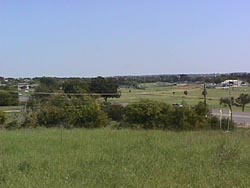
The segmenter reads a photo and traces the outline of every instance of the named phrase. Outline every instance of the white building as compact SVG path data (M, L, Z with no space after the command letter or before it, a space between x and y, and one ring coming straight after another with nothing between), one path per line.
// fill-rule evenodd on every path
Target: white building
M30 85L27 83L18 83L18 90L20 91L24 90L22 91L29 90L30 89Z
M247 82L240 80L226 80L220 84L224 87L231 87L229 86L233 87L237 87L246 86L249 84Z

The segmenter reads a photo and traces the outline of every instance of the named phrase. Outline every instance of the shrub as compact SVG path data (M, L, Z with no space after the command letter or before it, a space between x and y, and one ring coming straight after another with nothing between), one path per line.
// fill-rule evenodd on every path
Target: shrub
M38 125L37 114L36 112L32 112L28 114L27 114L25 118L24 123L23 122L22 127L31 128L36 128Z
M0 111L0 125L4 124L7 119L6 114L4 112Z
M19 129L20 128L19 124L17 120L14 120L10 122L5 125L4 128L8 130L12 130Z
M209 113L209 109L207 108L207 104L206 106L203 102L199 102L198 104L193 107L195 112L196 112L197 115L201 116L205 116Z
M82 104L77 106L68 106L66 110L67 123L72 126L75 127L94 128L98 128L107 126L109 122L107 116L103 110L102 112L100 105L97 104L93 102L89 102L91 103Z
M140 102L135 104L131 104L126 107L125 112L125 119L128 123L135 124L139 124L143 126L142 128L151 129L160 128L164 128L168 126L170 122L169 112L170 110L170 106L164 103L148 100L143 100Z
M209 116L208 119L208 125L210 129L220 129L220 119L216 116ZM230 119L226 118L222 118L221 123L221 129L224 130L228 130L228 121L230 121ZM235 125L235 122L229 122L230 128L229 126L230 130L234 129Z
M211 116L208 114L208 110L206 105L201 102L193 107L191 107L183 103L183 106L177 106L173 107L161 102L152 101L148 100L143 100L138 103L128 105L125 109L125 122L127 122L130 127L137 125L141 128L148 129L161 129L180 130L184 130L207 129L219 129L219 121L217 117ZM223 119L222 124L223 129L227 130L227 120Z
M65 117L64 109L55 106L47 105L48 106L43 106L40 111L37 115L37 123L42 126L48 127L52 127L57 126L61 124Z
M104 110L108 116L110 118L115 121L119 121L123 120L123 117L125 112L124 107L120 104L113 104L107 103L106 105L105 103Z
M94 98L89 96L79 97L73 97L61 94L59 95L51 96L47 98L43 98L43 100L37 100L33 98L34 103L36 107L34 107L33 102L30 108L31 112L26 116L25 121L23 125L25 127L36 127L37 125L41 126L50 127L57 127L62 125L66 128L80 127L93 128L106 126L109 122L107 116L99 104L95 103Z
M187 130L194 129L195 127L196 121L200 119L198 115L197 115L193 109L187 106L184 106L180 108L175 108L171 115L172 119L171 118L172 126L173 126L172 129L177 130Z

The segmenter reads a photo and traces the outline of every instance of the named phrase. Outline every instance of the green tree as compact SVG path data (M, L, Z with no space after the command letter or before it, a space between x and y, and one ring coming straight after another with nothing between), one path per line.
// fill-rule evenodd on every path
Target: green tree
M39 83L40 83L38 87L36 87L35 91L38 92L43 92L47 93L54 92L58 91L60 89L60 85L57 79L56 78L48 77L41 77L43 78L39 78Z
M31 105L30 110L25 119L24 125L22 126L29 127L36 127L37 125L41 126L50 127L57 127L62 125L66 128L76 127L95 128L102 127L106 126L109 122L107 116L99 104L95 102L94 98L87 96L87 100L75 96L69 97L63 94L53 95L49 97L45 100L35 101L35 106Z
M6 91L2 90L4 91L0 91L0 106L14 106L19 104L18 95L18 93L16 92Z
M59 84L56 78L50 77L43 77L39 79L40 83L41 84L47 86L49 88L54 89L52 88L57 89L59 88Z
M166 128L171 125L171 115L170 110L171 112L171 107L168 105L164 103L148 100L143 100L138 103L133 104L129 104L125 109L125 120L129 123L133 124L137 124L141 126L141 128L149 129L153 129L162 128L162 129Z
M249 103L250 103L250 95L248 94L242 94L244 93L240 94L240 96L236 99L236 103L240 106L242 107L242 111L243 113L245 109L245 105Z
M120 97L120 93L118 91L118 84L116 80L112 78L108 78L98 77L97 78L93 78L91 81L90 88L89 88L91 93L97 93L101 95L105 100L106 102L108 98L116 98Z
M66 109L66 113L67 121L68 125L74 127L94 128L98 128L107 126L109 122L107 116L103 110L102 110L100 105L94 102L88 102L88 103L77 105L68 106Z
M85 82L79 79L76 79L72 80L68 80L62 84L62 86L64 93L84 93L88 92L88 84Z
M55 95L49 96L45 98L45 97L38 99L34 97L30 97L26 107L27 111L27 114L25 114L25 121L24 126L29 127L36 127L37 125L49 127L59 126L60 124L61 123L65 121L65 107L69 105L71 105L71 100L66 95L62 94L59 94Z
M37 115L37 120L39 125L47 127L51 127L58 126L62 123L65 118L65 116L64 109L55 106L47 105L42 107Z

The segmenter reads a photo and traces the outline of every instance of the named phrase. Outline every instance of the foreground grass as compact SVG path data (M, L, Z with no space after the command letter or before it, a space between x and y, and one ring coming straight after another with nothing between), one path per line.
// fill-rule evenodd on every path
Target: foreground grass
M250 130L241 130L230 133L208 131L206 132L175 132L153 131L111 130L82 130L78 129L72 130L46 129L39 129L37 130L0 131L0 187L7 188L11 187L19 188L33 187L40 188L59 188L106 187L146 187L150 188L155 187L250 187L250 144Z

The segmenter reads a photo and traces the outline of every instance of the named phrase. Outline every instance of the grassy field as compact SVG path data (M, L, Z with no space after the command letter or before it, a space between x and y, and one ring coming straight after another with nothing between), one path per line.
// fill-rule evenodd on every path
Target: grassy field
M208 131L200 132L175 132L153 131L113 130L106 129L100 130L79 130L39 129L37 130L0 131L0 188L25 188L29 187L44 188L48 187L53 188L111 187L115 188L122 187L148 188L157 187L227 187L250 187L250 144L250 130L240 130L230 133Z
M0 106L0 111L10 111L15 110L19 110L22 108L19 106Z
M122 88L120 90L122 94L120 98L112 98L108 100L111 102L115 102L124 104L135 103L143 99L148 99L166 102L166 103L171 104L176 103L180 103L184 102L188 104L193 105L197 104L199 101L203 101L202 90L203 92L203 85L194 85L172 86L168 86L161 83L150 83L142 84L143 89L128 89ZM210 109L228 109L228 107L220 106L219 101L220 97L228 97L229 93L228 89L207 89L207 102ZM230 90L231 96L237 98L241 93L245 93L250 94L250 87L240 87L238 88L231 88ZM20 110L21 106L6 106L4 107L0 107L0 111ZM250 104L247 104L245 110L245 111L250 112ZM235 107L234 105L233 110L236 111L241 111L241 107ZM184 95L184 90L188 90L188 95ZM22 97L26 97L30 94L24 93ZM175 92L175 94L172 93Z
M169 104L177 103L181 103L183 101L191 105L197 104L199 101L203 101L202 90L203 92L203 85L197 85L175 86L162 86L156 83L148 83L143 85L144 90L140 89L121 89L122 94L120 98L114 99L109 100L113 102L117 102L125 104L137 102L141 99L149 99L161 101L165 102ZM226 89L207 89L207 102L210 109L214 109L227 108L223 106L220 106L219 101L220 97L228 97L230 92ZM236 98L242 93L246 93L250 94L250 87L241 87L237 88L230 88L231 96ZM234 107L234 111L241 111L241 107ZM248 103L245 110L250 112L250 106ZM188 95L184 95L184 90L188 90ZM175 92L175 94L172 93Z

